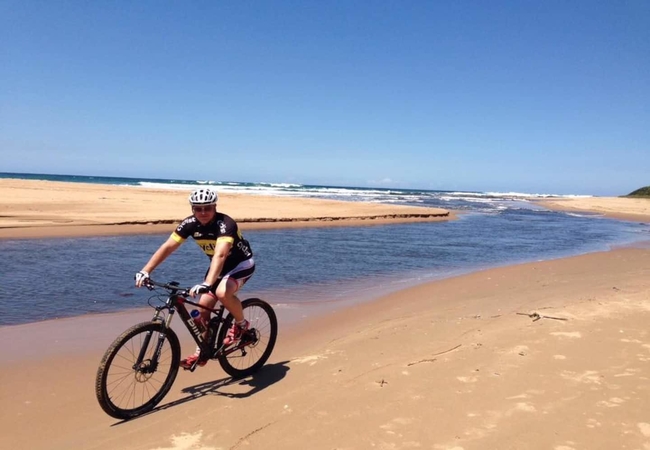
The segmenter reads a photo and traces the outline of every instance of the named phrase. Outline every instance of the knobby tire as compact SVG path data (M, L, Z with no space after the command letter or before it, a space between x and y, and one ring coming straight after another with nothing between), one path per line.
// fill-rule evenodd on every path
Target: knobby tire
M181 347L177 336L173 330L164 328L162 323L156 322L143 322L130 328L123 333L109 346L100 363L97 373L95 387L97 399L102 409L109 415L118 419L129 419L143 414L153 409L169 391L176 377L179 367ZM167 374L161 374L157 371L151 374L146 374L133 368L143 343L144 337L149 330L153 332L145 357L145 361L151 358L161 332L165 337L158 369L169 367ZM115 393L119 389L125 390L121 394ZM167 355L167 345L172 355ZM164 376L164 380L159 379L160 375ZM149 396L147 401L144 396Z
M257 371L266 363L272 352L276 342L278 330L277 317L272 307L262 299L252 298L242 301L244 317L250 324L250 329L255 329L259 338L254 344L242 346L242 348L230 353L219 356L218 361L225 372L234 378L243 378ZM222 343L234 319L232 315L228 314L223 325L220 329L217 342Z

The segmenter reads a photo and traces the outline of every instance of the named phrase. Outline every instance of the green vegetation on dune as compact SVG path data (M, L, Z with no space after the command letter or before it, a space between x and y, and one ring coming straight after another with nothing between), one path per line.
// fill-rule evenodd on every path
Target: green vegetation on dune
M626 197L646 197L650 198L650 186L646 186L636 190L625 196Z

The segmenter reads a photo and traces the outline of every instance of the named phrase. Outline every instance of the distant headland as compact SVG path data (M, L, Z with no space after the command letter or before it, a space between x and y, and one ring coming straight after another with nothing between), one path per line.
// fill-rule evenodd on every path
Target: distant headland
M650 186L646 186L636 190L625 196L626 197L645 197L650 198Z

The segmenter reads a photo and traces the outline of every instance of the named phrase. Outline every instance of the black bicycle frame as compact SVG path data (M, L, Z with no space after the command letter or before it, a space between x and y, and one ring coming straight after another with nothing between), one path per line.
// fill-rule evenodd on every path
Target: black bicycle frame
M217 350L215 347L215 343L221 324L225 321L224 314L225 308L223 304L215 309L206 307L195 302L189 300L184 296L173 293L170 297L172 306L179 314L200 349L200 358L213 358L217 352L224 357L234 352L242 350L246 343L243 339L238 345L224 349L223 345ZM207 335L207 339L203 339L202 333L186 309L185 304L189 304L205 310L208 310L215 314L206 325Z
M212 357L212 352L219 326L223 320L224 307L222 304L216 309L206 307L172 291L164 307L157 307L153 321L161 321L166 329L168 327L175 311L177 312L196 343L201 350L201 355L207 355L207 357ZM160 334L156 347L153 358L149 367L141 367L153 333L153 330L146 334L137 359L133 367L135 369L139 369L146 372L155 372L164 341L164 334ZM208 339L203 339L203 333L199 328L187 310L184 304L189 304L198 308L210 311L216 315L205 325L208 332ZM160 312L165 309L169 310L167 317L163 322Z
M202 351L209 351L214 339L218 331L218 325L223 321L224 306L221 304L217 309L209 308L179 295L172 295L172 305L178 313L190 333L193 337L195 341ZM208 310L216 315L205 325L208 335L208 339L203 339L203 333L199 329L193 318L190 315L185 306L187 304L200 308L204 310Z

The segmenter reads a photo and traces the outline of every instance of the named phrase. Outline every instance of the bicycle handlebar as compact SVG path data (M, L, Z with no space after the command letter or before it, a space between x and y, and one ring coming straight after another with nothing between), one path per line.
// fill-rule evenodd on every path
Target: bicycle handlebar
M162 283L155 281L151 278L147 278L142 284L150 290L153 290L154 287L159 287L169 291L173 294L178 295L185 297L188 297L190 288L183 288L179 286L177 282Z

